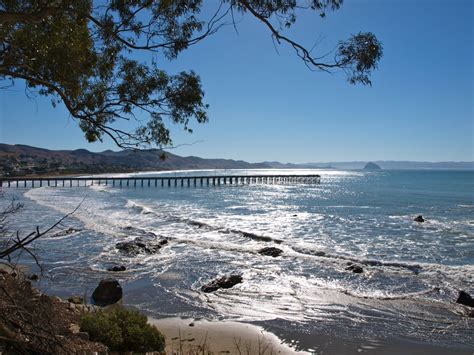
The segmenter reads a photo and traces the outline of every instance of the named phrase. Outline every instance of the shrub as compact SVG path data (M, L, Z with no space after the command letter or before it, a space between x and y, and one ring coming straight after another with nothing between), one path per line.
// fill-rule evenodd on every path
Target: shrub
M91 340L99 342L107 346L112 351L133 351L140 352L163 351L165 347L165 338L156 328L147 323L147 317L134 310L128 310L122 307L118 307L108 311L101 311L85 314L81 320L81 331L87 332Z

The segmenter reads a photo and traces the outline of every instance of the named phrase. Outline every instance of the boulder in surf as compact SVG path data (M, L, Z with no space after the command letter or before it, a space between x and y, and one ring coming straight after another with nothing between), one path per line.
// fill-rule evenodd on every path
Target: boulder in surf
M346 270L352 271L354 273L363 273L364 270L363 269L360 265L354 264L349 265L346 269Z
M167 242L165 239L158 242L151 242L145 241L139 237L131 241L117 243L116 248L126 255L131 256L135 256L139 254L155 254L161 249L162 245L166 244Z
M456 303L462 304L470 307L474 307L474 298L472 298L467 292L460 290L462 291L459 291L458 299L457 299Z
M101 280L99 284L94 291L92 295L92 299L95 304L101 306L105 306L116 303L121 299L123 294L121 286L117 280L110 278Z
M223 276L201 287L201 291L208 293L216 291L219 289L224 288L222 289L227 289L231 288L237 284L242 283L243 279L241 275L237 274L233 274L228 276Z
M276 257L280 256L283 252L284 251L280 249L275 247L267 247L260 249L258 252L259 254L267 256Z

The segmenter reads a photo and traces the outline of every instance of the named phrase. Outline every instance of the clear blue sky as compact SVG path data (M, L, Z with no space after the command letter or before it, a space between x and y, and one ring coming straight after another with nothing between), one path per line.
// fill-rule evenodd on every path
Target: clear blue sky
M200 74L206 94L206 102L210 104L208 124L195 126L192 136L173 128L175 144L204 141L177 149L172 153L205 157L243 159L249 161L278 160L284 162L371 160L474 160L474 68L474 8L472 0L354 0L345 2L341 10L329 14L325 20L312 13L301 17L290 33L294 38L310 47L318 39L322 38L321 51L333 47L338 41L360 31L372 31L383 42L384 56L372 78L373 87L353 86L347 83L342 73L333 75L309 71L288 47L279 47L279 54L275 50L269 32L253 18L244 18L238 25L238 34L229 26L217 34L185 52L174 63L163 61L163 67L173 72L185 69L193 69ZM48 98L26 98L23 83L17 82L14 88L0 91L0 141L4 143L33 145L53 149L71 149L84 148L94 151L116 149L111 142L88 144L76 124L63 108L52 109Z

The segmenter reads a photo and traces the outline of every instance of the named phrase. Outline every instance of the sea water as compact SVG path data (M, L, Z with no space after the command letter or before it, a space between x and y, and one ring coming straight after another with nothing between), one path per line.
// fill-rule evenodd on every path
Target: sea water
M80 207L57 228L34 245L45 275L40 286L48 292L59 294L90 294L100 279L111 276L118 278L124 288L124 302L157 317L176 316L247 321L275 327L282 333L331 334L348 337L374 338L399 337L473 349L473 323L462 306L455 304L459 289L474 294L474 171L366 171L312 170L228 170L160 173L164 176L238 174L321 174L321 184L290 183L185 187L126 187L97 186L74 188L40 188L9 192L25 204L23 210L15 216L9 227L25 235L38 225L43 230L68 213ZM115 243L132 240L137 237L146 239L168 238L170 242L155 255L126 256L116 249ZM243 277L243 283L208 295L199 291L202 285L222 275L239 272ZM284 254L275 258L258 254L259 249L269 246L281 248ZM112 265L124 265L128 269L120 274L105 271ZM356 274L346 268L352 263L362 266L364 273ZM421 214L427 220L421 224L412 220ZM157 176L159 173L140 173L133 176ZM254 236L268 237L265 241Z

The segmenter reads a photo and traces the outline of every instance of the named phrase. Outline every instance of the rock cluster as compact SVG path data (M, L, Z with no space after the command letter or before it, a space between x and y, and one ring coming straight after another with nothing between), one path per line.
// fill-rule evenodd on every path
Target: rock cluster
M145 241L142 237L138 237L131 241L116 243L116 248L126 255L131 257L135 256L139 254L155 254L160 250L162 246L168 243L167 239L163 239L158 242L153 242Z
M74 295L76 296L72 296L68 298L68 302L69 302L73 304L82 304L84 303L84 299L80 296Z

